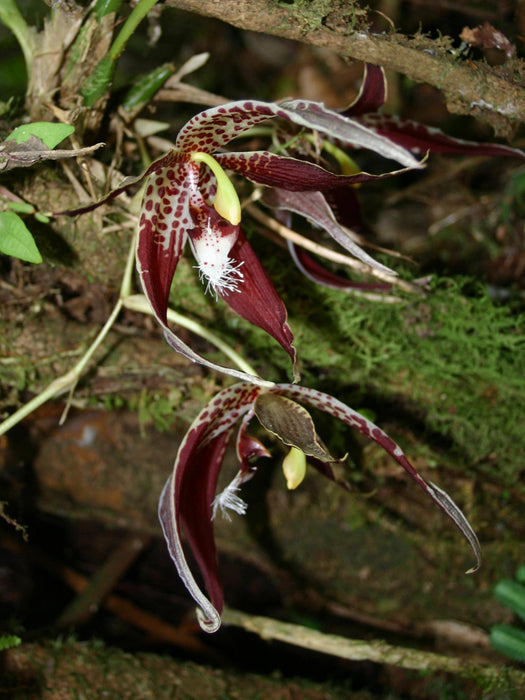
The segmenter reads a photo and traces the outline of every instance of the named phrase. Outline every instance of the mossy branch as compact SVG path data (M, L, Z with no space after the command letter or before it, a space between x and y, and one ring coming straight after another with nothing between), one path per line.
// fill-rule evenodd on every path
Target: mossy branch
M336 635L328 634L299 625L287 623L269 618L247 614L233 609L225 609L223 616L223 624L237 626L255 634L266 640L275 640L299 647L354 661L371 661L407 669L435 672L446 672L473 680L484 690L501 690L505 688L525 688L525 674L519 670L488 664L482 664L470 660L447 656L426 651L391 645L381 640L350 639Z
M374 34L369 30L366 4L350 0L344 3L329 3L317 0L306 3L299 0L289 5L269 0L166 0L169 6L222 20L241 29L262 32L330 49L343 56L380 65L404 74L414 81L427 83L444 92L449 112L473 115L491 124L498 134L510 136L517 125L525 120L524 61L510 58L504 66L490 67L482 61L470 62L459 60L451 48L451 40L445 37L433 39L419 34L410 38L398 32Z

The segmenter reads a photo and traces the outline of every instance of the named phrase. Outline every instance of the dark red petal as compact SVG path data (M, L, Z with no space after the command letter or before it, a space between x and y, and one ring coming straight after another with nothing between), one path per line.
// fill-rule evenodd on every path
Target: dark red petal
M452 137L445 134L439 129L394 116L383 114L365 114L360 119L365 125L373 129L390 140L418 154L424 155L428 150L432 153L440 153L464 155L516 157L525 159L525 152L505 145L488 143L479 143Z
M252 476L254 469L250 463L251 459L266 457L271 457L270 453L259 440L248 434L247 429L248 424L253 415L249 414L245 417L239 429L237 437L236 448L237 456L241 464L241 473Z
M361 204L357 195L357 189L352 187L342 187L329 190L324 193L325 198L337 221L344 226L359 234L371 234L371 229L366 223L363 218Z
M232 260L237 264L243 263L241 268L244 280L239 285L237 291L219 294L232 310L251 323L263 329L275 339L289 355L293 364L294 381L298 381L299 377L297 365L296 351L293 345L294 339L293 334L287 322L287 312L283 302L277 293L268 275L262 266L257 256L248 242L242 229L237 240L230 253Z
M208 109L196 115L187 122L179 132L176 142L177 149L186 153L201 151L209 153L225 145L257 124L261 122L276 116L279 108L276 104L249 100L229 103Z
M365 63L363 79L359 93L356 99L342 112L345 116L352 117L356 117L371 112L376 112L385 103L387 92L387 85L385 73L383 68L372 64Z
M250 384L237 384L219 393L201 412L188 431L179 449L172 474L165 487L159 503L159 516L170 553L178 572L191 595L201 608L200 623L206 631L214 631L220 626L220 614L223 604L223 594L219 580L215 545L213 537L212 506L216 485L228 440L235 424L243 414L249 411L260 389ZM184 553L181 540L182 531L186 538L202 576L210 601L204 596L194 578Z
M337 175L315 164L286 156L273 154L266 151L215 154L215 158L225 169L229 169L257 183L280 188L290 191L323 191L344 186L388 178L403 172L398 170L382 174L376 175L363 172L353 175Z
M393 285L378 283L365 283L353 282L345 278L339 276L333 273L321 265L301 248L288 241L288 245L291 256L297 266L306 277L317 284L342 291L387 291L391 289Z

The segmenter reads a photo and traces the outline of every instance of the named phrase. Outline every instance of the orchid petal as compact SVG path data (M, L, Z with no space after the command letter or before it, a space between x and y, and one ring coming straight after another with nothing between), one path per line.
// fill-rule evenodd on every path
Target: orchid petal
M424 125L417 122L385 114L370 113L360 117L362 123L384 137L417 154L425 154L428 150L432 153L439 153L480 156L496 156L525 158L525 151L496 143L476 142L448 136L438 128Z
M452 520L468 541L476 557L476 564L467 573L475 572L481 564L481 552L478 539L467 519L458 507L446 493L432 483L427 483L414 468L408 460L400 447L383 431L379 427L357 412L331 396L302 386L280 384L275 390L280 391L289 397L297 398L308 405L322 410L332 415L376 442L401 465L418 484Z
M383 283L363 283L355 282L339 276L324 267L301 248L294 245L291 241L287 241L289 251L294 262L300 271L310 280L319 285L345 292L349 292L358 290L363 291L387 291L392 289L392 285Z
M366 63L364 67L364 74L359 93L355 100L342 112L345 116L356 117L366 113L375 112L379 110L386 100L387 94L387 83L385 73L383 68L372 64Z
M357 189L350 187L340 187L324 192L325 198L334 216L340 225L350 229L358 234L365 235L371 233L371 229L363 219L361 204L357 194Z
M313 163L291 157L271 153L267 151L248 151L217 154L213 157L225 168L229 169L256 183L285 189L291 191L329 190L347 185L353 185L392 177L401 173L406 172L407 168L376 175L364 172L349 175L335 174Z
M199 607L198 616L202 628L209 633L219 629L223 600L223 595L218 576L216 553L213 537L212 504L218 476L229 437L236 422L249 410L261 388L242 382L219 393L201 412L190 427L179 448L173 471L164 488L159 505L159 517L171 557L184 584ZM201 590L192 573L184 552L181 536L183 530L202 576L209 599Z
M408 168L421 168L425 166L413 157L406 149L379 134L375 134L379 138L373 138L374 131L358 121L328 109L323 104L302 100L281 103L280 107L285 113L285 117L294 123L327 135L327 136L357 148L363 148L373 151L386 158L397 162Z
M236 444L236 451L238 459L241 465L241 472L246 473L251 477L254 470L249 460L263 457L267 458L272 457L270 453L259 440L248 434L247 429L248 424L253 416L253 409L244 418L238 432Z
M299 375L293 334L287 322L287 314L285 306L241 229L237 241L230 252L231 258L236 265L242 265L243 277L242 283L237 288L235 292L224 292L218 289L218 293L233 311L252 324L261 328L274 338L290 356L293 366L294 381L298 381Z
M257 124L268 119L279 117L301 126L318 131L351 146L365 148L376 152L386 158L396 161L409 168L421 168L421 164L410 152L357 121L328 109L319 103L303 100L295 100L280 104L252 101L239 101L206 110L194 116L180 131L176 141L176 148L182 152L213 152L243 134Z
M264 193L262 202L273 208L287 210L305 217L313 224L323 229L340 245L358 259L373 268L392 275L396 274L393 270L375 260L359 247L339 224L325 198L320 192L298 192L292 194L282 189L274 189Z

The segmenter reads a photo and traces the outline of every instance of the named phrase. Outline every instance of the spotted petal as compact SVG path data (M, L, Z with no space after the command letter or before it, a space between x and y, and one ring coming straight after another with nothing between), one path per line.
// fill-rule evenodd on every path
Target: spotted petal
M255 101L239 101L206 110L194 116L180 131L176 141L176 148L183 152L203 151L210 153L224 146L233 139L241 136L254 126L268 119L279 117L300 126L317 131L352 147L369 149L408 168L418 168L422 167L418 160L408 151L382 136L358 121L328 109L323 104L304 100L294 100L280 104Z
M365 172L361 172L351 175L342 175L333 173L313 163L290 157L271 153L267 151L248 151L216 154L215 158L224 168L229 169L251 180L256 183L284 189L295 192L304 191L329 191L333 189L392 177L401 173L406 172L406 168L376 175Z

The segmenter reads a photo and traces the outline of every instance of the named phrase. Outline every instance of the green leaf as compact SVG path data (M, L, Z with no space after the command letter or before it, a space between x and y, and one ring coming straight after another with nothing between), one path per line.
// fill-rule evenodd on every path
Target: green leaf
M58 144L74 132L74 127L70 125L46 122L35 122L25 125L19 126L10 133L6 140L15 140L18 144L25 143L32 136L38 138L47 148L51 149L55 148Z
M0 635L0 652L16 646L20 645L22 641L20 637L13 635Z
M525 631L513 627L508 625L496 625L491 628L490 637L491 645L496 649L507 656L518 661L525 662Z
M21 218L15 213L11 211L0 212L0 252L20 259L32 263L42 263L42 258L32 235Z
M520 617L525 620L525 587L511 580L501 580L496 586L494 590L494 595L501 603L510 608Z
M26 202L10 201L7 206L9 210L24 214L32 214L34 211L34 206Z

